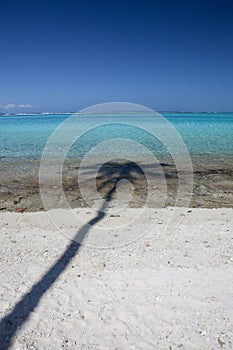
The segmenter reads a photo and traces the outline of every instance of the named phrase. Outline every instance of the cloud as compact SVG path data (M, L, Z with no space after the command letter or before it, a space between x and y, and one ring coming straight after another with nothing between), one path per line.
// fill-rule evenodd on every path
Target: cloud
M20 104L16 107L23 108L31 108L34 107L30 104Z
M4 104L0 104L0 108L7 109L23 108L30 108L34 107L30 104L18 104L10 103L6 103Z

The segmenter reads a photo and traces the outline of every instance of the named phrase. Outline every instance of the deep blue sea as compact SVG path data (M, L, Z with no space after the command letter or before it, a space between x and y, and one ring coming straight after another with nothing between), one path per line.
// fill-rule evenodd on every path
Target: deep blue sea
M187 148L191 155L233 155L233 113L170 113L161 113L176 129L182 138ZM55 129L66 119L71 116L68 114L35 114L31 115L0 115L0 155L1 159L10 158L24 158L37 159L41 157L44 148L49 138ZM103 115L95 114L91 115L92 120L101 120L105 123L112 123L104 127L100 127L88 133L80 138L72 147L68 156L81 157L94 146L102 141L117 137L129 138L140 142L157 154L166 156L167 152L166 148L157 140L146 132L127 125L127 122L131 123L134 120L142 120L149 125L157 122L156 118L151 117L148 113L141 113L129 114L125 113L119 117L114 114ZM84 124L90 121L90 115L78 115L78 122L81 129Z

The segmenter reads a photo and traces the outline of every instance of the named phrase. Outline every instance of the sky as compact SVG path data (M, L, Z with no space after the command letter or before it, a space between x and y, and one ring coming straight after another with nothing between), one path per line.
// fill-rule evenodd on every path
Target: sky
M53 112L78 111L94 104L116 101L122 101L141 104L159 111L233 111L233 0L227 0L140 0L92 0L19 0L0 0L0 112L12 113L23 112Z

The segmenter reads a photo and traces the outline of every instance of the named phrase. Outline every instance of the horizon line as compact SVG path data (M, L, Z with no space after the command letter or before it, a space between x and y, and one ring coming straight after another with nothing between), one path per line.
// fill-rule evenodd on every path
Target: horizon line
M93 114L109 114L114 113L121 114L126 113L128 114L133 113L131 114L138 113L146 113L144 114L151 113L188 113L193 114L204 113L208 114L213 113L213 114L222 113L233 113L233 109L232 111L200 111L192 111L172 110L161 110L155 111L157 110L152 110L150 111L119 111L115 111L107 112L109 111L99 112L82 112L80 111L76 112L72 111L58 112L60 111L52 112L45 112L39 111L41 112L36 111L28 113L29 112L23 112L5 113L0 111L0 115L2 116L19 115L49 115L56 114L54 115L65 114L88 114L86 115Z

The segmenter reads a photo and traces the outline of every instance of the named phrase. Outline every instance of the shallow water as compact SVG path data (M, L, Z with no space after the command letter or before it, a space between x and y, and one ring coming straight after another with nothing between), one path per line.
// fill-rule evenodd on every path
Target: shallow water
M145 125L150 129L154 127L160 129L160 122L156 115L145 113L137 113L133 114L108 114L102 115L98 114L86 115L78 115L74 122L74 126L78 130L84 128L87 123L91 126L100 121L104 124L109 123L109 125L97 128L87 133L78 140L70 149L68 156L81 157L95 145L106 140L119 137L131 139L139 142L149 149L157 156L166 157L169 153L164 145L145 131L125 124L136 121L142 122L142 129ZM164 117L173 125L182 138L191 156L207 154L214 155L233 155L233 143L232 139L233 131L233 113L163 113ZM67 114L36 114L34 115L14 115L0 116L0 159L9 158L28 158L39 159L49 138L59 125L71 116Z
M233 113L163 113L166 118L165 123L156 114L146 113L133 113L129 114L107 114L76 115L70 125L65 125L60 137L53 144L53 156L57 159L63 155L63 147L70 141L70 137L83 132L87 127L92 128L98 122L106 124L85 133L73 144L66 155L67 159L63 169L63 186L69 202L72 207L85 206L86 204L81 195L77 182L78 168L82 157L95 146L115 138L129 139L135 141L154 154L160 163L165 176L168 189L166 205L173 207L177 192L177 176L176 167L166 146L167 146L147 131L156 131L160 136L164 136L172 153L179 152L179 146L176 150L177 135L173 138L175 129L181 137L190 154L193 166L194 183L193 194L190 206L198 207L233 207ZM0 210L18 210L21 206L27 210L41 210L43 207L40 196L39 179L39 172L40 160L45 146L49 138L57 128L71 116L67 114L51 114L47 115L28 115L0 116ZM129 169L129 175L135 177L133 182L135 195L131 206L140 206L144 203L146 196L143 174L134 173L134 169ZM88 174L91 170L92 165L101 162L101 158L105 152L115 159L121 154L120 149L110 142L107 147L99 150L88 162ZM105 192L111 190L113 174L119 174L119 166L110 166L108 174L99 174L98 185L102 189L104 183L108 184L101 191L101 196L105 196ZM129 154L131 159L138 164L146 157L139 147L126 148L122 142L122 150ZM85 179L87 189L91 180L87 175ZM155 197L155 201L152 205L159 206ZM171 127L166 121L175 128L171 133ZM53 194L53 186L51 185L51 197ZM158 189L163 185L158 182ZM137 127L131 125L137 123Z

